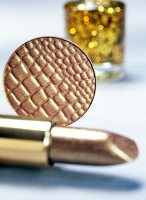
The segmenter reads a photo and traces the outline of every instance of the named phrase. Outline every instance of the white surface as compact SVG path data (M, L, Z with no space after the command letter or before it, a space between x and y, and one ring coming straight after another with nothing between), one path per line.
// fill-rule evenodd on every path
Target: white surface
M69 200L90 200L98 199L103 200L107 199L118 200L128 199L137 200L146 200L146 108L146 41L145 37L146 31L146 0L127 0L127 40L127 48L126 61L125 65L127 70L127 78L123 81L111 83L101 83L97 85L97 91L95 99L90 109L83 118L74 124L75 126L106 129L120 133L133 138L138 144L140 151L140 156L136 161L125 165L110 167L91 167L77 166L59 165L49 171L45 170L29 169L19 169L8 167L0 167L0 200L15 200L13 199L30 200L34 199L37 200L58 199ZM15 114L5 99L2 87L2 75L5 64L11 53L22 43L32 38L39 36L50 35L63 36L63 11L62 7L64 1L51 0L30 1L6 0L0 2L0 82L0 114Z

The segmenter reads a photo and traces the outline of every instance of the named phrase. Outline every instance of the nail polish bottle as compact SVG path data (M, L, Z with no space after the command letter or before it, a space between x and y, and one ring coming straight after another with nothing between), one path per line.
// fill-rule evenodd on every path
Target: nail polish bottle
M75 43L87 53L91 60L94 64L94 68L96 73L97 80L118 79L123 77L125 73L124 72L123 64L124 54L124 24L125 8L125 4L121 2L112 0L84 0L86 1L80 0L82 1L75 1L69 2L65 4L65 16L67 37Z

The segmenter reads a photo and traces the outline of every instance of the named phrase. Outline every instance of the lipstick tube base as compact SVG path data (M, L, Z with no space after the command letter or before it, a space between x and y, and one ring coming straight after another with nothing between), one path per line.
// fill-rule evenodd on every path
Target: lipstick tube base
M53 125L53 123L46 121L45 121L22 119L16 117L4 116L0 116L0 163L3 164L19 165L30 166L48 167L49 165L49 159L50 137L50 131Z

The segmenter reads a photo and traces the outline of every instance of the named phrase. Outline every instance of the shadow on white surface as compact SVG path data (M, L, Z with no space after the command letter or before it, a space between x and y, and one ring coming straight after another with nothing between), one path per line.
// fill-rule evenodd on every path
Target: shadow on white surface
M143 82L143 83L145 82L146 84L146 72L145 74L146 70L144 69L143 68L140 72L136 70L138 70L138 66L137 69L135 66L135 71L130 70L132 71L127 71L126 76L122 79L119 81L117 82L119 83L123 83L123 84L127 83L125 84L134 83L139 83Z
M144 64L140 64L138 65L130 63L131 64L128 64L124 66L125 70L125 77L119 80L111 81L110 82L110 83L114 83L115 86L115 82L118 84L131 84L146 83L146 65Z
M40 188L45 186L50 188L55 186L56 187L65 187L78 188L86 190L86 189L95 190L103 190L108 191L106 190L115 191L131 191L141 189L142 185L140 182L131 179L113 175L103 174L85 172L75 171L69 170L57 167L55 167L49 170L46 169L44 170L33 168L34 169L28 168L21 168L15 167L1 166L0 169L0 184L10 184L18 186L33 187L38 187Z

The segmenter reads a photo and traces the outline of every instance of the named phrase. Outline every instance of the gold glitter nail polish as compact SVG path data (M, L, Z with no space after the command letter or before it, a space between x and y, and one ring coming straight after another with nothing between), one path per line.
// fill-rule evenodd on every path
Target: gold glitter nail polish
M118 1L106 0L88 0L82 1L73 1L65 4L66 28L68 38L78 45L87 53L94 64L94 66L96 73L97 79L101 80L110 79L118 79L124 76L124 70L122 65L124 56L124 23L125 7L124 3Z

